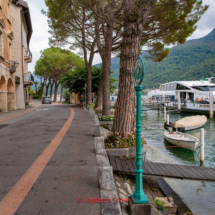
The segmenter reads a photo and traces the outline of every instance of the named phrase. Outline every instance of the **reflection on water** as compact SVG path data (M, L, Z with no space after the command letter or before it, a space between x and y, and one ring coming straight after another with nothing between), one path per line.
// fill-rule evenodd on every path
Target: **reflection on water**
M170 147L174 146L168 142L164 138L164 127L163 129L164 121L164 115L161 113L159 113L155 110L148 110L142 112L142 118L143 130L145 138L150 148L147 153L147 158L149 158L153 161L164 162L177 163L185 165L191 165L200 166L199 149L194 152L182 148ZM191 209L195 215L215 215L215 202L214 198L215 188L215 183L211 182L197 181L180 180L172 179L166 179L173 189L182 197L184 201ZM205 158L204 167L215 167L215 145L214 124L214 120L208 120L204 127L205 131ZM170 121L173 122L187 116L196 115L188 113L175 114L174 112L170 112ZM200 139L200 128L195 130L185 132L196 137Z

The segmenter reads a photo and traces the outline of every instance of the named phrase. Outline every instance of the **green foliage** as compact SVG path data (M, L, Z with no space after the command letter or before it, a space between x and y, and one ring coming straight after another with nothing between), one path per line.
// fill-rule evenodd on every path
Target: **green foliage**
M125 134L123 137L121 136L117 133L108 135L105 139L105 146L107 149L110 148L129 148L136 147L136 133L134 132L135 133ZM142 146L145 142L145 140L143 136L142 139Z
M63 95L64 102L62 103L69 104L70 100L70 93L69 89L65 89Z
M69 89L70 92L78 93L79 92L81 93L85 91L85 84L87 80L87 71L85 67L80 67L82 68L77 68L71 71L69 72L71 73L61 75L60 83L63 84L64 87ZM99 84L101 77L102 71L102 67L92 67L91 71L92 73L92 92L97 92ZM111 78L111 91L113 91L117 88L116 87L114 84L116 80L113 78Z
M159 200L153 199L152 202L156 204L158 206L160 206L164 211L164 203Z
M40 95L33 95L33 99L38 99L36 100L40 99Z
M114 116L110 115L111 116L98 116L99 121L113 121L114 120Z
M155 194L157 190L156 188L152 188L152 190Z
M91 109L95 109L95 104L93 103L89 103L86 108L87 108L87 110Z

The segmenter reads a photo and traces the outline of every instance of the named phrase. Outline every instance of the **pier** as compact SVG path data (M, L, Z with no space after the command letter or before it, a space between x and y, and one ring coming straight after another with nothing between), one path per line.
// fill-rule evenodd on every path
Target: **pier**
M161 163L151 162L143 162L143 175L153 176L166 177L180 179L207 181L215 181L215 168L199 167L195 166L191 166L174 164ZM136 167L135 160L123 159L114 156L110 156L109 158L110 160L110 164L113 168L114 173L115 172L127 174L134 174L135 172Z

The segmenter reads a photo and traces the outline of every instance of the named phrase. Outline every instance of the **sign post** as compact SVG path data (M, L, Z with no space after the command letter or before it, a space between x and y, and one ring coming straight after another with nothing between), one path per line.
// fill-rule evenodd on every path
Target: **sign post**
M139 56L136 60L134 68L134 77L136 85L135 87L137 100L136 111L136 163L135 176L136 188L134 194L131 195L132 201L133 199L133 204L141 204L148 203L148 200L146 196L143 191L143 179L142 160L142 149L141 142L142 144L141 137L142 128L141 121L141 92L143 88L140 84L141 84L144 76L144 66L143 59Z

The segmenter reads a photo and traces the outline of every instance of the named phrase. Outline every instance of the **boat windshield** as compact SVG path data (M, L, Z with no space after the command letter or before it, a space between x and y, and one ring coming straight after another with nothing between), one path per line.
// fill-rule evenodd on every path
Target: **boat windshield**
M200 91L215 91L215 86L194 86L191 88L193 88Z

